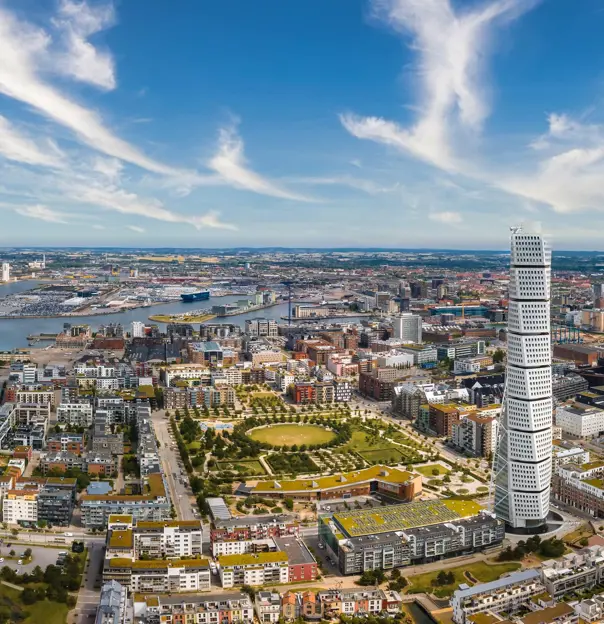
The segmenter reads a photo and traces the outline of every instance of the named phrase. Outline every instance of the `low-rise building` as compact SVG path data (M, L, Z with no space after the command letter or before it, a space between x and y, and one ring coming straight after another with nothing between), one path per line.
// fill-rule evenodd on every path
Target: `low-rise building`
M532 597L544 592L545 588L541 581L539 570L531 569L513 573L493 582L477 584L471 587L463 583L453 594L450 602L453 612L453 621L457 624L466 624L471 621L473 616L486 612L499 613L513 611L526 604Z
M559 405L555 414L555 421L557 426L561 427L562 431L567 435L579 438L592 438L604 433L604 410L577 402L570 404Z
M259 623L274 623L278 622L281 616L281 597L279 593L267 591L258 591L255 597L255 608Z
M542 581L550 595L555 599L559 599L566 594L591 589L600 584L604 579L604 546L593 546L585 548L578 552L566 554L562 558L543 562L541 570Z

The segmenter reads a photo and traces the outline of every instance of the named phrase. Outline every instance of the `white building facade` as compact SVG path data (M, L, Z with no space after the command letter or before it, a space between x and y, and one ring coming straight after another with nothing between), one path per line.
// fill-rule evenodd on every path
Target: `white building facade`
M395 317L393 324L394 330L394 337L406 341L417 343L422 343L422 318L418 315L410 313L403 313L399 316Z
M535 529L545 524L549 511L550 485L552 462L552 392L550 326L550 294L551 250L541 235L514 230L511 239L511 260L509 292L508 345L505 399L494 466L495 496L495 513L512 528L523 530Z

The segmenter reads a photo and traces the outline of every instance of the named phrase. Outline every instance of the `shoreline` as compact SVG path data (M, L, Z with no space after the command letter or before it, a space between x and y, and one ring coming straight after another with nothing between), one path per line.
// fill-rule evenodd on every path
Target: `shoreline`
M236 310L224 315L214 314L210 312L189 318L185 318L186 313L174 315L150 315L148 319L155 322L177 324L200 323L217 318L223 319L241 315L251 313L287 303L287 302L280 301L274 303L261 306L254 306L239 310Z

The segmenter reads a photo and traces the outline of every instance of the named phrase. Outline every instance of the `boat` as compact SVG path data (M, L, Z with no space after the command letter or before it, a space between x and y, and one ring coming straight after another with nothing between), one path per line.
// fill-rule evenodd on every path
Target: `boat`
M203 300L208 300L210 297L210 291L200 291L202 292L190 293L185 293L181 294L181 298L183 302L191 302Z

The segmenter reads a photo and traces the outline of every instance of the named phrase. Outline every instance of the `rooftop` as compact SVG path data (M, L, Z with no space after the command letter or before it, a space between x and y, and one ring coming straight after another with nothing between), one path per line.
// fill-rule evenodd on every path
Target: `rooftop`
M220 566L225 567L239 565L261 565L267 563L276 563L281 562L286 563L289 561L287 553L278 551L276 552L271 552L251 553L219 556L217 559Z
M513 573L508 576L491 582L478 584L472 587L466 587L455 591L454 596L462 598L468 597L479 594L487 594L496 590L518 583L534 581L536 582L540 579L539 571L535 569L530 569Z
M574 610L568 603L562 602L550 607L530 613L521 618L522 624L542 624L554 621L554 619L569 615L574 613Z
M182 559L168 560L164 559L142 560L133 560L129 558L124 558L119 557L108 560L109 567L114 568L150 569L156 569L179 568L183 567L188 568L209 567L209 560L204 558L194 559Z
M447 522L478 515L483 509L478 503L471 501L461 501L449 499L439 500L421 501L389 506L383 508L367 509L333 514L333 519L349 537L354 537L409 529Z
M273 539L279 550L287 554L290 565L307 564L315 563L315 559L305 544L293 536L281 538L274 537Z
M127 529L125 530L114 530L110 532L109 541L109 548L126 548L131 549L133 546L133 534L131 529Z
M380 465L376 465L366 469L345 473L312 479L260 481L252 488L255 493L274 491L313 491L344 487L372 480L379 480L394 484L402 484L417 476L413 473Z

